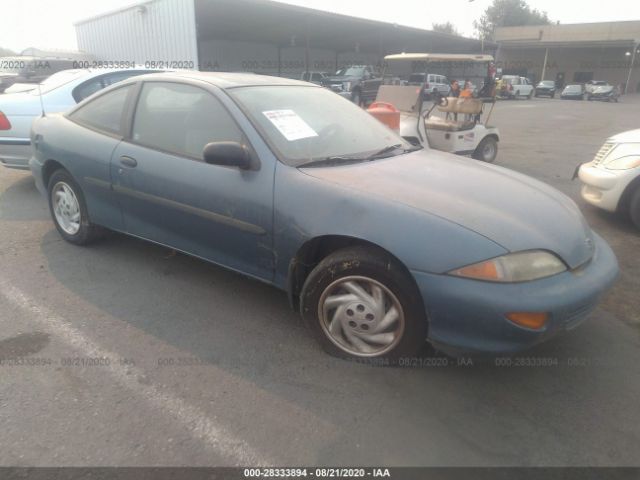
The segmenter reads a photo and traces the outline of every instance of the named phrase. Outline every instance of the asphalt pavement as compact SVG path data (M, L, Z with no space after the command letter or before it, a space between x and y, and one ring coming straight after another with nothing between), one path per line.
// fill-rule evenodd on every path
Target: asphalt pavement
M515 357L458 361L424 352L420 368L380 368L334 359L321 351L296 314L290 311L284 292L212 265L117 233L90 247L77 247L64 242L55 230L46 206L28 173L0 169L0 359L0 466L116 466L327 465L444 466L640 466L640 275L640 233L619 218L586 205L579 197L579 183L570 179L577 164L590 160L609 135L637 127L640 98L629 96L615 104L539 99L498 102L492 120L502 133L497 164L528 174L555 186L576 200L592 226L613 246L621 265L621 278L590 318L579 328Z

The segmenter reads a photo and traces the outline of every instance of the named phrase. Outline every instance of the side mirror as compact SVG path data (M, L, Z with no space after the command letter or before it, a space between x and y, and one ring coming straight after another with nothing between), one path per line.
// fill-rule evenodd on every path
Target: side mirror
M215 165L236 167L242 169L250 169L252 166L251 154L247 148L239 143L235 142L211 142L204 146L203 153L203 158L206 163Z

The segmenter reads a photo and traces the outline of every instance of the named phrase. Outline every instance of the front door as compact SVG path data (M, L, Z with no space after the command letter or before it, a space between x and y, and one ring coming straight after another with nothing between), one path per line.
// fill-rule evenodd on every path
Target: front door
M114 152L112 160L112 177L115 191L121 203L126 232L166 245L263 279L271 279L273 271L272 244L272 210L274 163L264 162L252 171L207 164L202 160L203 147L209 142L231 141L249 144L245 136L224 105L208 90L189 84L149 81L143 83L133 120L130 139L122 142Z

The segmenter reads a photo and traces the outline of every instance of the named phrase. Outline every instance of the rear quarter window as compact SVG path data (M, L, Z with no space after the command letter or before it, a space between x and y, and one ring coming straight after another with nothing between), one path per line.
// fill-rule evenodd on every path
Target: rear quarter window
M105 132L115 134L121 134L123 129L123 116L131 90L134 85L127 85L99 96L72 112L69 116L70 119L82 125Z

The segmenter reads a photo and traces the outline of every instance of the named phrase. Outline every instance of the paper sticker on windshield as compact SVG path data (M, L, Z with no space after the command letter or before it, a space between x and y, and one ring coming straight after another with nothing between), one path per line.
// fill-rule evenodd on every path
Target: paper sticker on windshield
M271 111L264 111L263 113L273 124L288 141L293 141L306 138L317 137L318 135L307 123L292 110L273 110Z

